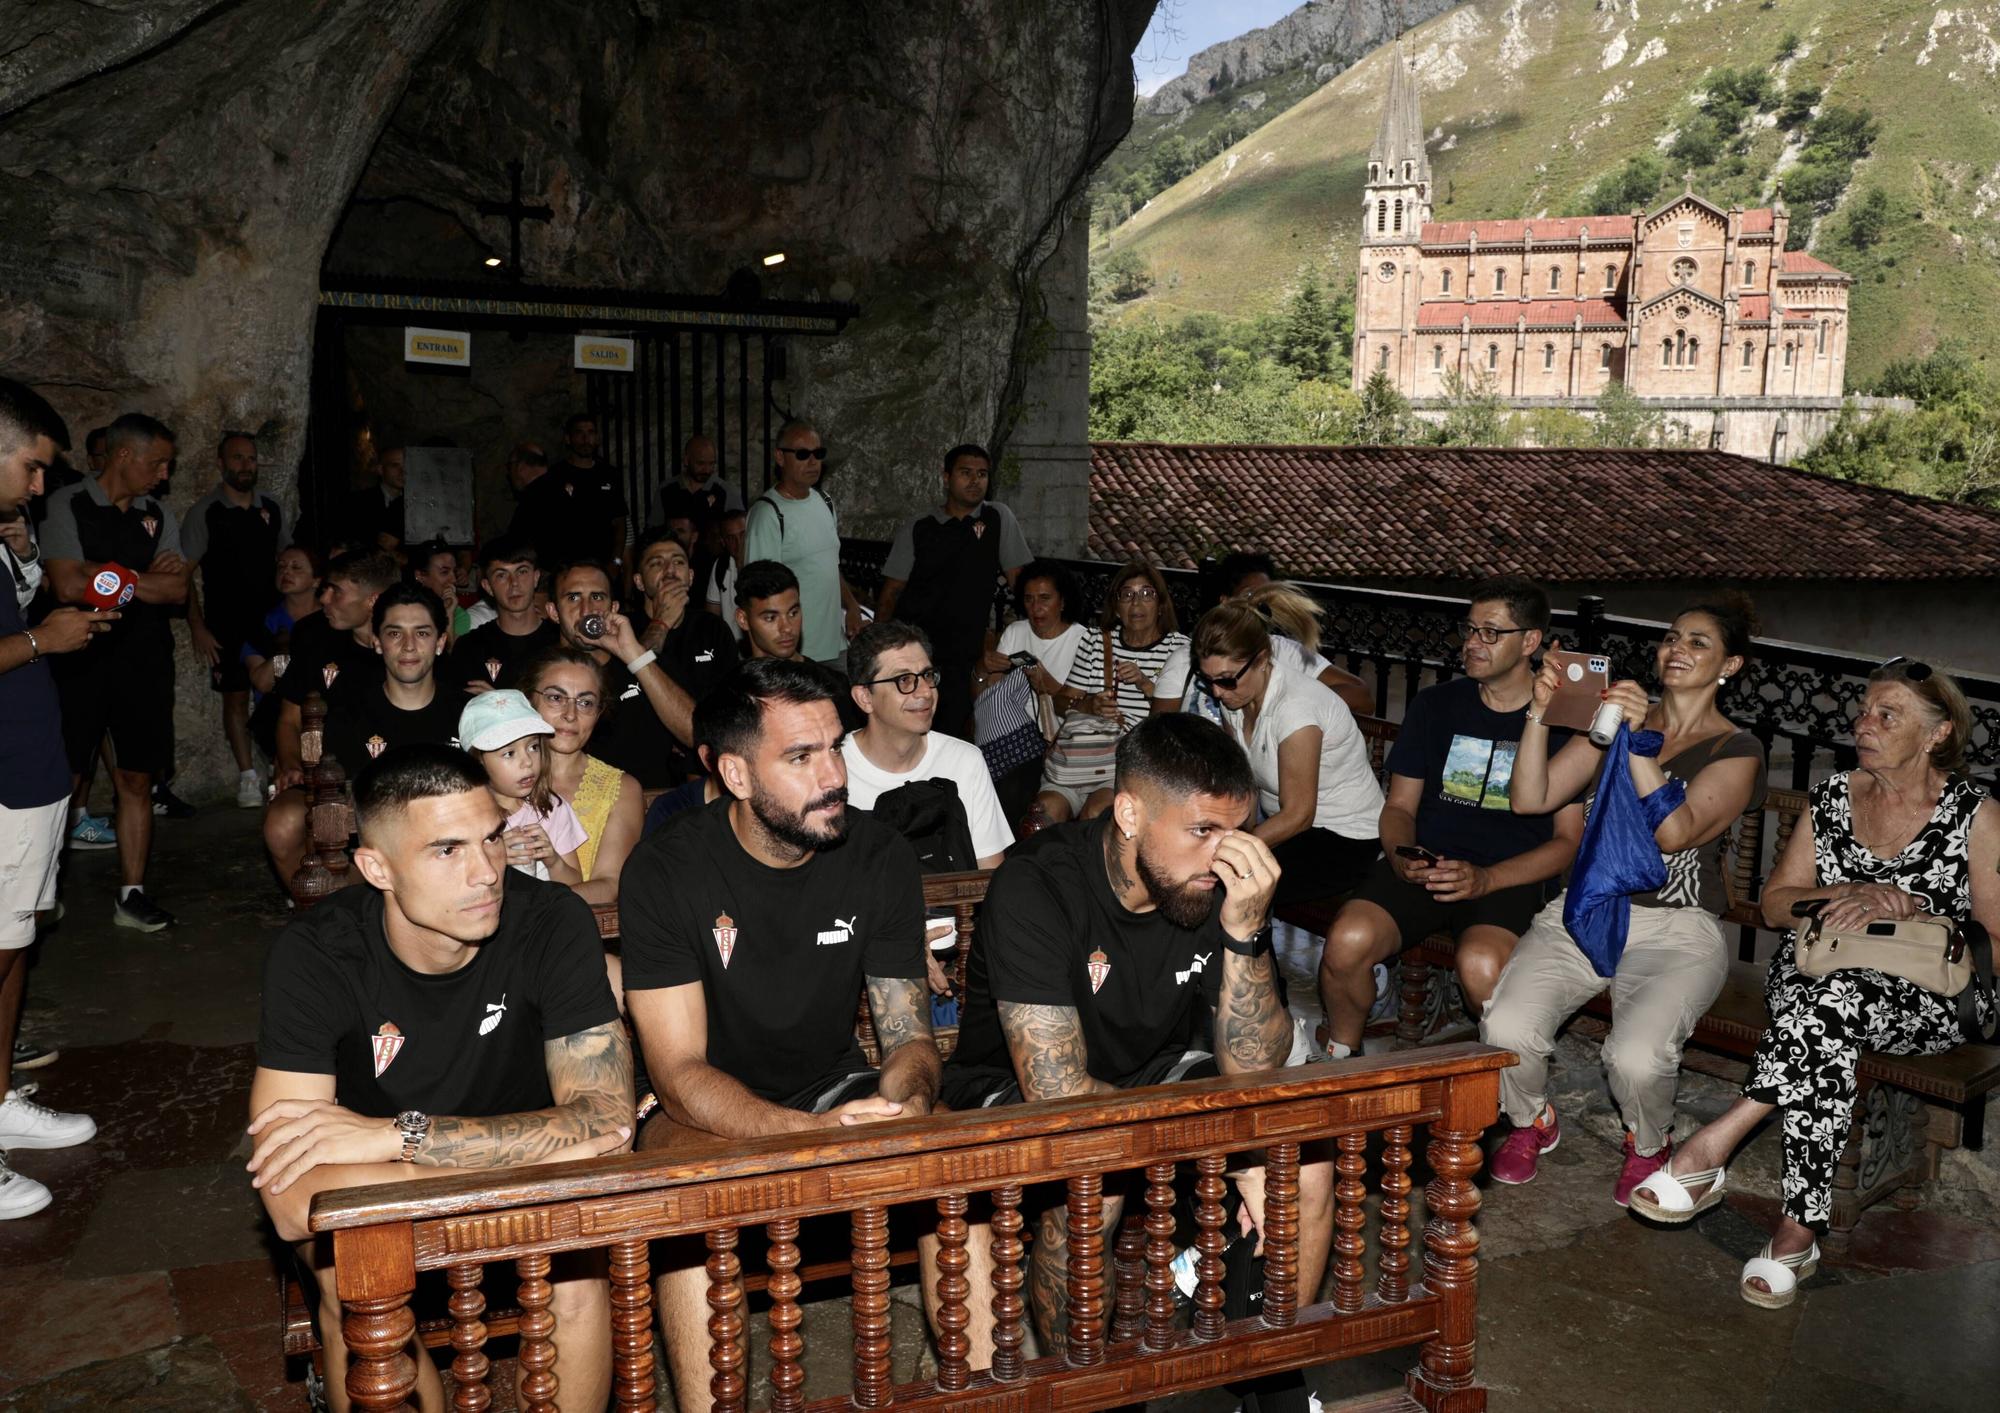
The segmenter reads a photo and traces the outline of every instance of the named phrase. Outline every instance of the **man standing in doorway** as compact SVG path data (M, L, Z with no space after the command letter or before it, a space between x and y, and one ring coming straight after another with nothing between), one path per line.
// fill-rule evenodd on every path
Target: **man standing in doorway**
M258 631L268 602L277 553L284 544L282 510L271 497L257 493L258 447L250 433L226 432L217 450L220 477L215 487L188 510L182 525L183 554L190 564L200 566L200 592L190 591L186 610L195 653L209 666L212 689L222 695L224 732L238 771L236 802L242 808L260 808L265 801L252 754L249 724L249 682L243 660L243 647Z
M746 522L745 562L766 559L786 564L798 578L805 619L803 650L808 659L842 669L847 640L860 630L863 621L860 603L840 573L840 540L835 508L820 487L827 451L817 431L806 421L790 421L779 431L774 451L775 483L749 507Z
M405 448L399 443L378 447L375 465L378 483L354 493L349 503L345 537L350 548L363 553L379 551L393 553L402 547L404 540Z
M992 460L981 446L962 443L946 453L942 470L944 504L902 526L885 560L877 615L883 619L898 617L924 629L930 639L940 677L936 718L938 729L950 735L969 738L968 721L972 707L971 677L987 646L987 633L992 629L995 591L1002 579L1011 591L1022 568L1034 558L1010 508L987 500Z
M537 483L542 493L536 503L550 507L561 540L552 563L559 564L586 557L605 561L623 587L629 514L620 469L599 456L599 428L595 417L586 411L572 414L563 425L566 458Z
M62 660L57 671L72 784L80 778L108 729L115 754L116 829L121 878L114 923L150 933L172 926L176 920L147 896L144 885L153 829L153 779L170 763L174 649L167 610L187 600L190 574L176 523L157 494L171 471L176 438L168 427L145 414L127 413L108 429L105 471L51 496L43 543L45 571L58 600L69 605L89 604L128 576L135 593L98 652Z
M58 863L71 784L63 759L59 698L46 657L77 655L113 628L117 614L58 607L30 627L23 613L39 585L42 569L27 517L28 502L43 491L47 472L68 445L68 430L50 405L25 385L0 378L0 565L9 573L0 590L0 1042L0 1065L12 1058L27 976L27 949L35 941L37 913L54 906ZM86 1141L96 1133L90 1117L53 1112L10 1090L0 1073L0 1153L9 1148L61 1148ZM0 1155L0 1220L28 1216L48 1206L52 1196L44 1184L12 1171Z

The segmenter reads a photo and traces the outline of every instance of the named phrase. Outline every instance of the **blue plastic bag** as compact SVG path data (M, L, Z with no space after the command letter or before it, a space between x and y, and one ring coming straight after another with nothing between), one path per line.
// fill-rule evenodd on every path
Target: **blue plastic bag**
M1653 832L1685 800L1685 783L1670 778L1663 787L1641 800L1631 780L1628 755L1657 756L1665 741L1659 732L1630 733L1622 720L1601 768L1594 797L1570 877L1563 914L1565 927L1600 977L1614 976L1628 938L1631 895L1659 889L1666 881L1666 865Z

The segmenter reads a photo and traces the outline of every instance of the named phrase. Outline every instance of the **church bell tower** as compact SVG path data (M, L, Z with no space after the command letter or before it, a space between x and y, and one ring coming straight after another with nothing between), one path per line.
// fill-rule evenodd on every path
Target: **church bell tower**
M1378 135L1368 155L1355 305L1356 340L1353 363L1353 387L1359 390L1378 367L1387 370L1393 383L1407 395L1415 386L1415 350L1412 338L1420 294L1417 257L1421 227L1432 217L1431 175L1425 149L1417 79L1400 42L1391 56L1387 98Z

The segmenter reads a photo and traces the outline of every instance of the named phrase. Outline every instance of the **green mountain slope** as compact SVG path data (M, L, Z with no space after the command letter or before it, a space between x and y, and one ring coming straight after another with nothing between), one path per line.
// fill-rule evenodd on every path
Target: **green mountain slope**
M1420 76L1441 220L1584 212L1590 191L1637 156L1658 161L1660 197L1680 188L1680 167L1694 163L1697 189L1726 204L1767 201L1777 172L1793 171L1795 186L1827 191L1814 168L1799 94L1818 88L1817 107L1872 113L1877 129L1865 157L1836 164L1847 180L1818 203L1792 195L1795 226L1813 225L1808 248L1855 275L1849 382L1865 385L1889 362L1956 340L1983 354L1991 311L2000 308L2000 0L1946 9L1891 0L1477 0L1420 25L1405 40ZM1389 51L1381 48L1160 195L1098 243L1095 258L1131 251L1152 272L1151 294L1119 309L1240 314L1275 307L1306 264L1327 260L1338 278L1351 279L1366 152L1379 122ZM1704 81L1719 66L1768 73L1770 94L1719 147L1675 138L1701 125Z

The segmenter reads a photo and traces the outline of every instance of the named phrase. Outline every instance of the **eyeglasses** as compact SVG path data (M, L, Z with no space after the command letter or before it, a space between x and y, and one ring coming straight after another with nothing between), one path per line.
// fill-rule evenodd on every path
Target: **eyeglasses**
M1933 674L1933 668L1927 663L1900 655L1884 662L1876 669L1877 673L1899 668L1899 675L1903 680L1914 683L1922 682L1929 679Z
M1470 621L1462 621L1455 625L1460 638L1469 640L1476 637L1480 642L1489 646L1495 644L1504 636L1524 633L1532 630L1525 628L1499 628L1487 625L1476 624Z
M794 458L804 460L824 460L827 454L825 447L797 448L779 446L777 450Z
M1230 691L1236 690L1242 680L1265 654L1261 651L1256 654L1240 669L1233 673L1213 675L1197 670L1195 674L1198 681L1211 692L1215 689Z
M858 684L869 687L893 683L900 694L911 695L916 691L920 681L927 683L935 689L940 682L942 674L934 668L918 672L907 672Z
M586 693L573 696L553 687L537 690L535 695L559 714L572 707L581 716L595 716L600 710L603 702L596 694Z
M1129 603L1150 601L1159 598L1157 590L1149 586L1138 586L1121 589L1116 596L1118 602Z

